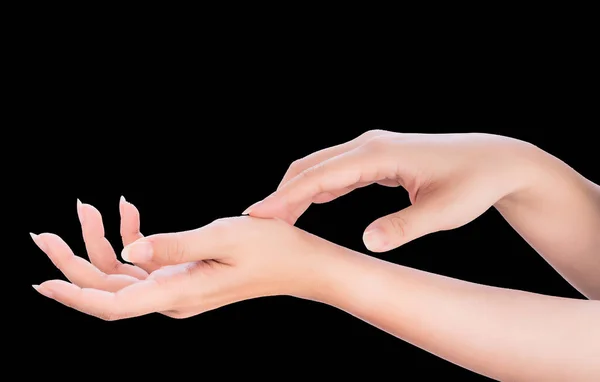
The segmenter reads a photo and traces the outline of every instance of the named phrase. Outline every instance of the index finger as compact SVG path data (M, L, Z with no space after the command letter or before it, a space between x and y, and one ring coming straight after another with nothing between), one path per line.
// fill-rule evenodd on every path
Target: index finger
M301 172L264 200L257 203L249 208L247 212L250 216L269 218L277 217L292 224L299 218L294 213L300 205L312 202L313 198L321 193L336 191L363 182L367 183L374 182L387 178L395 177L395 166L393 161L386 160L387 154L384 148L376 144L368 143L324 161Z
M379 136L391 134L390 132L382 130L372 130L366 132L355 138L347 142L320 150L294 162L287 171L280 183L278 189L282 188L287 182L303 171L333 157L344 153L360 146L369 140Z

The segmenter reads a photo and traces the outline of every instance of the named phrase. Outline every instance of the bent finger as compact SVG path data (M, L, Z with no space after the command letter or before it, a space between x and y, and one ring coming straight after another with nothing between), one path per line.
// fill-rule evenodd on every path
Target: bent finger
M313 198L313 203L320 204L327 203L345 195L357 189L365 187L374 183L372 182L361 182L352 186L346 187L342 189L338 190L334 190L319 194Z
M390 132L382 130L373 130L362 134L359 136L347 142L320 150L309 155L292 163L285 174L277 189L280 189L283 185L296 176L307 169L317 165L322 162L356 148L363 144L368 140L383 135L390 134Z
M268 197L252 206L246 212L250 215L263 218L276 217L284 220L292 224L297 218L296 214L299 206L313 200L314 197L320 194L344 189L359 183L368 183L394 177L396 169L394 162L389 160L383 151L374 149L370 146L364 145L334 157L306 170L298 175Z
M141 279L147 278L148 273L141 268L131 265L122 263L117 259L116 254L110 243L105 237L105 232L101 214L97 209L88 204L83 204L78 199L78 213L81 225L86 249L91 262L94 265L103 272L109 274L126 274Z
M120 197L119 207L121 218L120 232L123 244L125 246L143 237L140 231L140 216L139 211L136 206L129 202L122 196Z
M129 202L122 196L120 200L119 207L121 218L121 222L120 231L124 247L144 237L140 230L140 216L139 211L136 206ZM135 265L143 269L148 273L151 273L160 268L159 265L152 263L136 263Z

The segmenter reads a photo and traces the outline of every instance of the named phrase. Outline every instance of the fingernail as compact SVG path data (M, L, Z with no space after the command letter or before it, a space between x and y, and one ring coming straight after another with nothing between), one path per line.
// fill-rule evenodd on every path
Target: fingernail
M77 212L80 223L81 224L85 223L84 222L84 215L82 206L83 206L81 201L79 200L81 199L77 199Z
M260 201L253 204L249 207L243 212L242 211L242 215L249 215L255 207L261 203L263 201Z
M143 263L151 261L153 254L153 249L152 245L148 242L144 241L135 242L125 247L122 252L121 256L125 261L133 263Z
M126 202L126 198L125 200L124 196L121 196L120 198L119 205L119 209L121 216L123 213L123 207Z
M371 228L364 233L363 238L364 243L367 248L371 251L378 251L385 250L389 244L389 241L385 234L381 229L377 228Z
M52 298L52 291L48 288L42 288L38 285L32 285L32 286L37 292L46 297L51 298Z
M44 240L40 236L30 232L30 235L35 244L43 251L46 252L46 245Z

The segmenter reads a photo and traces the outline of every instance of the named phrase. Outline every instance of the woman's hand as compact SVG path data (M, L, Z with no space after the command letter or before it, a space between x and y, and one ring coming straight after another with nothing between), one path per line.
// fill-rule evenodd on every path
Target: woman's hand
M600 299L600 234L600 187L582 176L561 160L528 143L507 137L485 134L403 134L384 131L371 131L349 142L314 153L294 163L287 172L276 192L244 211L255 217L278 217L293 224L311 203L327 202L360 187L375 183L387 186L401 186L407 190L412 205L400 211L378 219L367 227L363 239L367 248L375 252L388 251L417 238L437 231L453 229L468 223L493 206L497 209L513 228L567 280L584 295L592 299Z
M138 214L130 215L125 212L121 203L125 241L128 245L123 252L123 257L135 263L143 264L150 274L140 268L120 263L110 245L103 236L102 222L98 211L87 205L80 207L83 214L82 224L87 247L92 264L76 256L58 236L46 233L33 238L72 283L59 280L49 280L35 287L39 293L80 311L107 320L115 320L159 312L174 318L185 318L238 301L269 295L289 295L310 298L310 288L317 287L316 270L318 266L316 256L325 247L336 246L278 220L247 217L220 219L204 227L191 231L142 237L133 222ZM141 239L131 243L137 236Z
M536 153L534 146L511 138L485 134L404 134L377 130L368 132L349 142L314 153L293 163L285 175L277 191L265 199L248 208L244 213L259 217L278 217L293 224L311 203L325 203L361 187L375 183L392 187L401 186L408 191L412 205L401 211L381 218L372 223L365 231L364 241L368 249L375 252L390 250L419 237L436 231L453 229L470 222L502 199L527 187L533 181L536 174L532 158Z

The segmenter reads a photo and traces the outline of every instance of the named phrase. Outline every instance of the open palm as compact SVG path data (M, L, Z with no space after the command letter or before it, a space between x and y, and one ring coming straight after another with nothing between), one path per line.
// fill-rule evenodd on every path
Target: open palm
M140 221L137 209L123 199L120 203L121 221L121 234L129 252L128 259L143 258L152 259L153 263L127 264L118 260L115 251L105 237L101 213L91 205L78 203L78 210L89 261L75 255L66 243L58 236L50 233L32 234L33 239L71 283L61 280L48 280L34 287L40 294L79 311L109 321L135 317L157 312L172 318L186 318L236 302L259 297L278 295L309 296L313 290L314 264L323 264L322 254L331 252L332 244L277 219L262 219L245 216L218 219L202 227L186 231L159 234L143 237L139 232ZM149 249L152 256L139 256Z
M84 204L77 200L77 212L81 225L85 245L90 261L75 255L69 246L57 235L46 233L39 235L32 234L32 238L41 250L46 253L53 263L66 277L70 281L81 288L91 288L111 292L115 292L133 284L146 279L151 273L161 269L158 265L151 263L133 265L124 263L119 260L110 242L106 239L103 221L100 212L94 207L88 204ZM129 244L143 237L140 231L140 217L138 209L122 197L119 204L121 220L120 231L124 247ZM168 316L172 316L171 312L162 312Z

